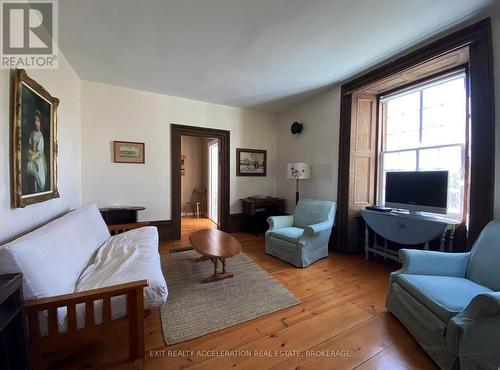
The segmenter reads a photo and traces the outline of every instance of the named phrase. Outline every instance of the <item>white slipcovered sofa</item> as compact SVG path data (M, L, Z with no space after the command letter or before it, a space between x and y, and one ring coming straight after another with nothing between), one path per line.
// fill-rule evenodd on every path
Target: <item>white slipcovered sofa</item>
M40 338L52 335L66 334L65 338L69 338L68 332L76 332L86 327L95 326L127 316L128 311L134 312L136 335L140 335L142 312L138 313L138 305L143 304L144 309L158 307L166 301L168 293L166 282L162 273L158 248L158 233L156 228L151 226L138 228L111 237L107 227L95 205L86 205L63 216L23 236L0 247L0 274L15 273L21 272L23 276L23 293L28 314L33 307L38 311L36 320L40 330ZM30 321L30 330L32 337L39 328L33 328ZM93 320L89 319L85 311L93 311ZM134 297L136 305L131 301L129 296Z

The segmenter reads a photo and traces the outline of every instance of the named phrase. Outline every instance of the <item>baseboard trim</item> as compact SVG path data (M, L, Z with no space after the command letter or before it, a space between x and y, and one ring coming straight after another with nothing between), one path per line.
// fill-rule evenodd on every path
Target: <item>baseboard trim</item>
M229 218L228 232L233 233L238 232L242 232L248 230L249 220L249 216L245 214L241 213L231 214L230 213ZM157 220L153 221L145 221L151 226L157 227L159 235L159 240L163 242L173 240L172 224L172 220Z

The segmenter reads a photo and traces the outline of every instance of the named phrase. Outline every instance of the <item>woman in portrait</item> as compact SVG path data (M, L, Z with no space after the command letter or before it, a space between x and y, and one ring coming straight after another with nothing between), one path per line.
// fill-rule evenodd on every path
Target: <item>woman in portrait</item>
M35 192L42 192L46 190L46 179L47 167L44 150L44 139L41 130L41 113L37 108L34 114L33 129L29 137L28 146L28 152L27 173L29 177L34 179Z

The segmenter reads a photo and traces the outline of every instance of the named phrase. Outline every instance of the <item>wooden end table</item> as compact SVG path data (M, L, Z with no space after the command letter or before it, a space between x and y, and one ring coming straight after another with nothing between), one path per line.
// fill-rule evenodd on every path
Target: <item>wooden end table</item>
M241 246L235 238L229 234L219 230L211 229L206 229L193 233L189 238L193 249L202 255L196 261L210 260L214 265L214 271L213 275L205 279L204 282L209 282L221 280L227 278L233 277L234 273L226 271L226 259L236 255L241 252ZM220 261L222 265L222 271L218 272L218 261Z

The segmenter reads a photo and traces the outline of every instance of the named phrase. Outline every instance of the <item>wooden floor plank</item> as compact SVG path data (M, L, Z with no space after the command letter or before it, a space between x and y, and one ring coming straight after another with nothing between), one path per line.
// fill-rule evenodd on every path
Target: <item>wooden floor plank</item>
M355 299L351 302L373 314L381 314L385 312L385 306L387 293L387 289L382 289Z
M407 335L405 329L393 318L386 314L377 316L339 335L325 341L311 348L301 356L296 356L272 368L274 370L281 370L298 368L303 369L351 369L363 363L366 359L371 357L393 344L395 340L399 340Z
M398 341L386 349L369 359L359 366L354 368L357 370L377 370L381 369L402 370L439 370L437 366L432 360L422 349L411 336L407 335L402 340Z

